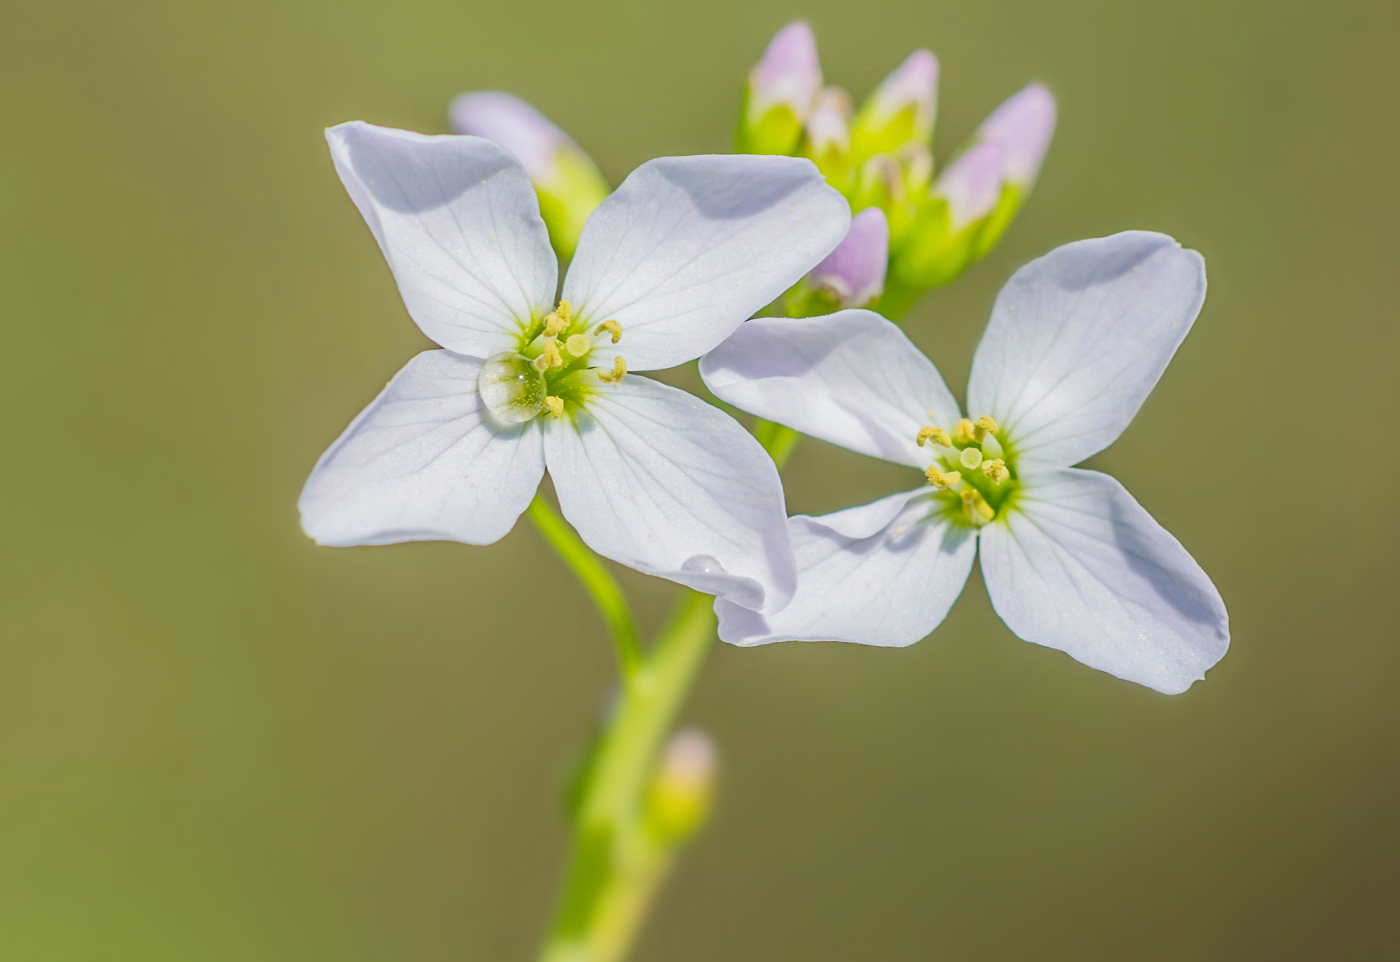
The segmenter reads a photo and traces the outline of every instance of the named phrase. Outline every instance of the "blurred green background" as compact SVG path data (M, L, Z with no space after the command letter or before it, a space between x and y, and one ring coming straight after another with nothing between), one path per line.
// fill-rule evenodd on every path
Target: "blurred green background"
M467 88L503 88L527 97L575 136L615 181L652 156L728 149L741 80L774 29L801 15L816 27L827 77L861 95L915 46L930 46L944 65L936 152L943 158L998 101L1036 78L1060 97L1061 123L1035 195L994 255L921 305L908 326L958 392L996 290L1016 266L1062 242L1136 227L1164 231L1205 253L1212 287L1198 325L1127 434L1093 463L1119 477L1212 575L1231 610L1234 645L1207 680L1175 699L1120 682L1014 638L993 615L978 577L934 637L904 651L792 644L747 651L717 646L687 717L716 734L726 767L719 811L658 907L636 955L641 960L1375 959L1400 956L1400 728L1396 469L1396 242L1395 4L1355 2L817 2L599 3L51 2L10 5L0 43L0 431L0 957L9 960L522 960L535 952L563 851L556 789L613 677L609 644L585 599L527 525L490 549L440 544L319 550L299 533L294 500L315 458L424 340L407 318L376 247L333 174L321 128L350 119L441 132L448 98ZM907 474L809 441L788 471L793 511L829 510L907 486ZM669 586L628 575L650 624L662 617Z

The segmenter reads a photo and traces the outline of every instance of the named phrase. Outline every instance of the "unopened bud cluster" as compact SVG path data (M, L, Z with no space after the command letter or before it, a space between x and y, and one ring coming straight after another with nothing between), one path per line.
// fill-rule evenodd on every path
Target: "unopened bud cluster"
M916 50L854 111L850 95L838 87L824 87L815 40L808 25L798 21L778 32L747 80L736 145L740 152L788 154L811 158L832 186L841 191L857 214L876 208L884 215L879 222L855 218L846 244L790 293L786 305L790 314L806 317L825 309L867 306L884 296L880 304L901 312L920 292L949 282L996 244L1032 187L1056 124L1054 99L1042 85L1029 86L995 110L945 169L936 173L931 149L937 113L938 60L929 50Z

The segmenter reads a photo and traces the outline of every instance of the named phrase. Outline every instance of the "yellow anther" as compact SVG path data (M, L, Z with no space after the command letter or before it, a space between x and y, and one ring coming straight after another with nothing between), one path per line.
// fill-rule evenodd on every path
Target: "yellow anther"
M995 512L979 492L974 489L965 489L960 494L963 504L963 512L966 519L974 525L982 525L992 520L995 516Z
M548 337L554 337L566 330L569 325L572 315L572 306L567 300L562 300L556 310L547 315L544 319L545 323L544 334Z
M553 337L545 338L542 353L531 362L536 371L543 372L550 367L563 367L563 360L556 341Z
M622 332L622 328L618 321L614 320L606 320L597 326L593 332L595 336L605 331L609 332L611 336L611 342L615 344L619 342Z
M971 421L965 418L963 418L958 421L953 434L953 440L959 444L966 444L971 443L974 437L974 429Z
M957 484L961 479L961 474L957 472L944 473L936 466L930 466L926 471L926 476L929 482L939 491L945 490Z
M565 343L565 348L567 353L575 357L583 357L591 350L592 344L591 340L584 334L574 334L569 336Z
M558 419L562 418L564 411L564 403L562 398L554 396L547 395L544 400L553 418Z
M615 357L614 367L610 373L600 370L598 372L599 379L605 383L617 383L621 381L626 372L626 367L625 363L621 357Z
M996 421L991 416L982 416L972 426L974 439L980 444L989 432L994 436L999 429Z
M976 447L969 447L962 450L959 456L959 461L963 467L970 470L978 468L982 463L982 453L980 449Z
M983 474L995 485L1000 485L1009 478L1009 472L1003 459L997 459L983 460L982 465Z
M945 447L952 447L952 442L947 432L938 427L925 426L920 429L916 438L916 442L921 448L929 440Z

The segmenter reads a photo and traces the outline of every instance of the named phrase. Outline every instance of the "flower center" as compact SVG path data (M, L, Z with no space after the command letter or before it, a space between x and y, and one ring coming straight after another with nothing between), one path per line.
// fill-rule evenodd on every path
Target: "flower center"
M596 349L619 341L623 331L617 320L607 320L589 330L589 323L574 315L570 301L562 300L554 312L530 323L521 332L519 350L499 353L486 360L478 377L478 391L483 403L496 419L507 424L523 423L548 412L553 418L562 418L568 406L580 404L602 384L619 383L627 371L623 358L614 356L610 371L597 366Z
M983 416L974 422L964 418L959 421L951 434L942 428L930 426L920 429L915 441L921 447L931 444L935 455L934 463L926 470L926 476L945 506L945 514L973 527L979 527L1005 515L1012 503L1018 484L1014 467L1014 459L1005 438L998 439L999 426L991 416Z

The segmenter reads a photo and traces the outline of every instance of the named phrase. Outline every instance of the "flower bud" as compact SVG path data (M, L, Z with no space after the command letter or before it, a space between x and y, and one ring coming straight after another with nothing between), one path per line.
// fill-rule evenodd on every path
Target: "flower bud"
M852 151L857 163L875 154L893 152L907 143L913 142L927 145L931 142L936 113L936 96L939 68L937 58L928 50L917 50L887 77L863 104L855 119L852 135Z
M687 729L674 734L663 749L649 793L647 811L651 828L661 840L673 843L685 840L701 827L713 802L716 762L715 748L709 737L697 729Z
M537 192L542 216L549 230L552 244L562 257L571 257L587 217L609 193L608 185L592 160L571 138L526 102L506 93L487 91L461 94L449 106L450 124L456 133L480 136L494 141L509 150L523 165Z
M822 82L816 43L809 26L805 22L797 21L780 30L770 42L759 62L748 77L735 152L763 154L790 154L797 150L805 121L814 104Z
M1042 85L1030 85L1000 105L979 127L970 145L950 163L937 179L906 236L899 234L893 269L902 298L948 282L989 251L1003 235L1034 183L1055 127L1055 101Z
M794 288L788 299L788 315L794 317L815 316L842 309L868 306L878 298L883 290L888 258L889 236L886 216L879 207L869 207L856 214L843 241Z
M827 87L821 94L806 121L801 153L812 160L830 184L837 189L844 191L850 186L852 175L849 159L851 144L850 122L851 106L849 95L841 88Z
M1005 148L1002 171L1006 181L1025 191L1033 184L1049 145L1056 123L1056 107L1053 95L1041 84L1032 84L1005 101L979 127L975 136L976 141L996 143Z

